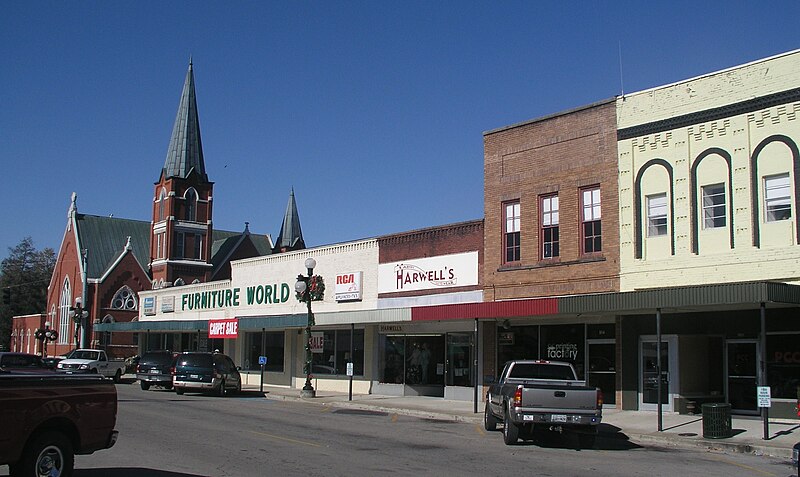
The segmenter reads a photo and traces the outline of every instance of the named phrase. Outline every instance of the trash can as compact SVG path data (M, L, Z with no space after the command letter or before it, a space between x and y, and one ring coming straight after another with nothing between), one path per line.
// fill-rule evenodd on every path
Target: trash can
M702 413L702 419L703 437L712 439L727 438L732 437L731 405L727 403L705 403L701 405Z

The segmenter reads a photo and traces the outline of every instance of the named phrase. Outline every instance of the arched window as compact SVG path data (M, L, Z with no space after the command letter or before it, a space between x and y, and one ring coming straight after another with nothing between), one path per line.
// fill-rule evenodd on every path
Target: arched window
M157 220L160 221L164 220L165 217L166 201L167 196L165 188L162 187L159 194L158 203L158 215Z
M137 303L136 294L126 285L119 289L114 296L111 303L111 309L130 310L137 310Z
M181 286L186 284L182 278L179 278L174 281L174 286Z
M65 277L64 282L62 286L61 295L59 303L59 322L58 331L59 335L58 340L58 344L67 344L70 334L70 324L71 314L70 309L72 301L72 294L70 284L69 277Z
M192 188L187 190L185 197L186 205L186 215L185 219L189 221L196 221L197 206L197 202L198 198L196 191Z

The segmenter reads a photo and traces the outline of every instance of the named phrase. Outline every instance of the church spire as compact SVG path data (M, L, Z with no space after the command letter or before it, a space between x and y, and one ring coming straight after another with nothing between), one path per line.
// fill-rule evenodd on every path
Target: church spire
M280 232L275 243L274 253L305 249L305 245L302 234L293 188L290 193L289 199Z
M208 181L205 169L200 132L199 119L196 100L192 60L190 59L189 67L186 76L164 166L162 173L166 177L176 177L187 178L193 169L204 182Z

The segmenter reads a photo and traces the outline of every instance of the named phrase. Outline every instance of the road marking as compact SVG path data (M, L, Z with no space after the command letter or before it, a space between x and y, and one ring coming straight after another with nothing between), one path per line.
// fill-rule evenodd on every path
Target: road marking
M398 421L399 417L398 414L393 414L391 418L391 422L393 423Z
M722 463L728 464L742 468L753 472L762 475L774 477L778 475L765 471L749 466L742 464L737 463L723 458L718 458L712 457L712 459Z
M259 432L255 431L251 431L252 433L263 436L275 439L293 443L299 444L316 447L322 447L321 445L316 443L305 441L297 440L280 436Z
M482 436L486 434L484 431L484 430L480 424L476 424L475 427L475 428L480 435Z

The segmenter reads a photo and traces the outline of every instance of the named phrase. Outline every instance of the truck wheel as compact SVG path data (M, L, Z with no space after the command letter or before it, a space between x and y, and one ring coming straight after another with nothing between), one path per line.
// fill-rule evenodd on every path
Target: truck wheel
M25 448L21 461L15 464L12 469L12 476L17 477L32 477L56 475L62 477L71 477L74 464L74 451L70 441L63 433L56 431L47 431L36 436Z
M586 449L593 448L596 443L596 439L597 435L593 433L578 433L578 444L581 449Z
M140 381L140 386L142 390L147 391L150 387L150 383L149 383L145 381Z
M115 374L113 378L114 383L120 383L121 381L121 374L122 376L121 370L118 369Z
M175 387L175 390L178 395L183 395L184 393L184 389L177 387Z
M217 392L218 397L225 397L226 393L225 383L224 379L220 384L218 389Z
M488 398L485 405L484 420L484 426L486 431L496 431L498 422L498 420L492 413L490 409Z
M512 422L510 417L510 413L507 407L504 414L504 426L503 433L504 443L507 445L512 445L516 443L519 437L519 428L516 424Z

